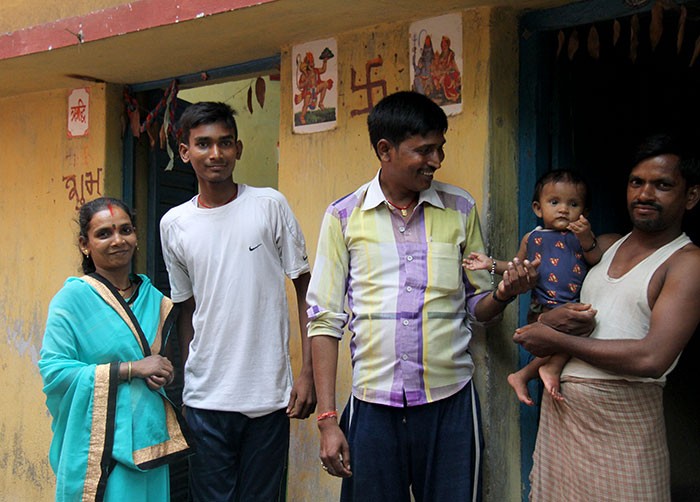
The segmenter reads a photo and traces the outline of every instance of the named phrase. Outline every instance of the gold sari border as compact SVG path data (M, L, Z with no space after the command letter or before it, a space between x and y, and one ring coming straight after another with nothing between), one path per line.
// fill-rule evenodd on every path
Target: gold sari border
M163 345L163 340L166 335L163 331L169 316L174 306L173 302L168 297L164 296L161 300L160 307L159 323L154 341L151 347L151 354L159 354Z
M82 501L91 502L96 500L99 482L102 476L102 470L101 466L106 436L110 379L110 363L96 366L94 380L92 419L86 474L83 489Z
M135 465L142 469L151 469L173 461L173 456L185 456L191 454L192 450L188 443L173 405L165 397L161 395L166 415L166 423L169 439L165 441L133 452L133 460Z

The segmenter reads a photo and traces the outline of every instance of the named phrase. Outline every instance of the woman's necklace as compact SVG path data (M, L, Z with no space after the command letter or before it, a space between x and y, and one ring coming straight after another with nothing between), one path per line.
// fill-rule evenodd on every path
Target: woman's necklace
M122 289L115 285L114 286L120 293L128 291L133 285L133 283L130 278L129 281L129 285L126 287Z
M236 185L234 193L226 202L221 205L222 206L227 204L234 200L236 198L238 191L238 185ZM201 195L199 195L198 198L198 202L199 206L210 209L214 207L215 206L209 206L205 204L201 201ZM221 206L217 206L215 207L219 207Z
M395 208L400 211L402 216L407 216L408 212L407 211L408 209L415 201L412 200L409 204L404 207L401 207L391 202L390 200L386 199L389 204Z

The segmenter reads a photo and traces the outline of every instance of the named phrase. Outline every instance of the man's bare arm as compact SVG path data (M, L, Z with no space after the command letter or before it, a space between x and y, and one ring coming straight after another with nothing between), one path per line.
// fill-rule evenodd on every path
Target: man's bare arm
M195 301L193 296L188 299L178 304L180 311L177 323L178 333L177 333L180 352L181 364L180 370L182 375L184 375L184 367L189 354L189 346L194 336L193 319L193 314L195 310Z
M311 342L313 358L313 370L318 396L318 408L321 413L336 411L335 390L339 340L333 336L318 335L311 337ZM351 476L349 446L336 418L327 418L318 422L318 426L321 433L320 456L322 464L328 468L328 472L334 476L345 477Z
M695 248L691 251L683 251L669 260L660 291L654 303L650 320L650 328L645 338L638 340L604 340L584 338L567 335L539 323L522 328L516 332L514 340L535 355L546 355L558 352L564 352L587 362L597 367L618 373L646 377L658 378L664 374L687 343L700 321L700 250Z
M290 418L296 418L305 419L313 412L316 406L316 395L313 378L311 344L307 334L308 317L306 312L307 308L305 299L311 274L307 272L293 280L296 294L300 333L302 357L302 367L299 375L295 380L286 412Z

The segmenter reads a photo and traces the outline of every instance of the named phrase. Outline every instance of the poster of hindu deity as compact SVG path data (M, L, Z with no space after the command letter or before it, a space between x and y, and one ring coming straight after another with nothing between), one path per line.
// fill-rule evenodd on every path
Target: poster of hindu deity
M338 77L337 52L336 40L331 38L306 43L294 46L292 51L293 107L293 132L298 133L311 133L331 129L336 126L337 90Z
M461 14L454 13L418 21L412 24L409 29L411 89L429 97L442 107L447 115L453 115L462 112L462 87L461 76L463 72L462 45L462 25Z

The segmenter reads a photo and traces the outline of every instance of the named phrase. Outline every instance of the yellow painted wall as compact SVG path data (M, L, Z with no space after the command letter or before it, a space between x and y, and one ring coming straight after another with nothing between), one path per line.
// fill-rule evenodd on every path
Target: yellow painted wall
M365 108L365 93L350 91L351 66L364 78L365 62L381 54L384 63L374 78L387 80L387 93L409 89L408 27L412 19L402 23L374 26L361 30L337 35L339 68L337 129L331 131L305 135L292 134L292 92L290 46L283 48L281 64L281 103L279 188L289 200L304 230L312 264L322 215L328 204L373 178L379 166L368 138L365 114L351 117L350 110ZM515 156L514 135L517 103L511 99L501 106L499 121L491 118L491 100L505 97L517 87L516 80L502 88L493 85L494 74L510 63L505 74L517 79L517 52L507 52L514 45L515 18L502 15L490 8L462 10L464 35L463 113L449 118L445 161L436 176L441 180L468 189L481 209L490 188L489 180L497 178L501 172L514 173L515 165L493 165L502 160L511 161ZM479 368L476 379L481 396L488 449L485 470L486 501L519 500L519 460L518 407L513 403L494 409L491 405L493 386L501 387L500 398L513 401L506 394L505 376L517 365L516 348L505 338L504 329L490 334L502 338L500 353L492 353L482 329L477 331L473 348ZM289 500L336 500L341 483L319 469L318 453L319 437L313 420L293 423L290 453ZM337 405L341 410L350 394L351 370L347 336L342 343L338 372ZM502 209L512 220L517 232L517 201L511 189L508 198L502 197ZM494 145L489 137L496 127L510 131ZM512 431L504 437L491 433L490 423L500 422L499 430ZM509 58L496 67L491 62L495 50ZM292 355L298 370L299 344L293 336ZM507 236L513 246L517 243L517 235ZM482 222L486 223L485 212L481 211ZM484 232L488 239L489 228L485 225Z
M101 167L100 192L120 195L121 149L119 119L121 112L120 87L97 85L91 87L91 126L89 138L67 139L65 131L66 89L0 100L0 136L3 142L0 207L11 237L0 248L0 271L7 287L0 288L0 327L4 336L0 344L0 402L14 404L0 408L0 502L13 500L52 501L54 480L46 459L51 435L36 365L48 303L68 275L76 275L79 258L76 247L75 199L70 199L63 176L84 174ZM515 155L517 116L517 44L515 15L498 9L483 8L462 10L464 32L463 113L450 118L445 161L437 179L467 188L478 202L486 239L498 245L494 251L514 250L517 245ZM310 135L292 135L290 45L282 47L280 103L268 102L270 108L279 107L279 189L285 194L303 226L312 263L322 215L327 205L373 177L379 167L366 135L366 115L350 117L350 109L365 107L364 93L350 91L350 67L364 77L365 62L381 54L385 60L376 77L386 79L388 92L409 89L408 26L415 18L399 23L371 26L361 30L337 34L340 68L338 129ZM508 338L515 316L509 311L500 328L476 331L473 348L479 369L476 380L481 395L487 445L485 471L485 501L519 500L519 448L517 407L505 384L505 375L515 367L517 351ZM319 470L318 435L313 419L293 423L290 453L289 501L337 500L340 482ZM339 364L338 406L343 407L350 390L350 361L346 338ZM299 368L299 346L296 316L292 308L292 355L295 374Z
M63 179L74 174L77 178L77 192L89 200L111 188L110 194L118 193L120 169L105 180L105 170L121 165L118 129L112 119L118 120L117 90L103 84L90 87L90 128L88 137L68 139L66 131L68 90L53 91L0 100L0 135L3 155L1 172L0 208L7 237L0 249L0 276L4 279L0 292L0 379L0 490L0 501L53 501L54 476L48 463L48 450L51 438L50 421L45 405L37 364L49 301L68 276L78 274L79 254L77 247L76 198L70 198L72 183ZM97 169L103 169L91 195L81 188L80 177L90 172L97 176Z

